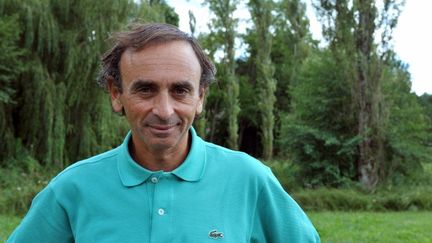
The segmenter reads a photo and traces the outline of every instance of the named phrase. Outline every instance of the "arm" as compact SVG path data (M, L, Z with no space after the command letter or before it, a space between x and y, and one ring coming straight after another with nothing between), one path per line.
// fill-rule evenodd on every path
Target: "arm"
M29 211L20 224L14 231L7 241L7 243L19 243L32 242L36 243L40 242L46 243L53 242L57 243L66 242L73 242L73 236L68 217L63 207L58 202L54 193L49 184L45 189L40 192L34 199L30 208Z
M306 215L298 205L284 190L272 173L270 171L269 175L264 182L258 198L252 231L251 242L270 242L281 243L285 242L300 243L316 243L320 242L319 235Z

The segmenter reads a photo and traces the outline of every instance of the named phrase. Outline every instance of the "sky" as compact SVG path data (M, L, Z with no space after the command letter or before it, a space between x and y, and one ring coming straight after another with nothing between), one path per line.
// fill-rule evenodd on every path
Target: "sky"
M398 24L393 33L393 43L394 49L401 60L409 65L409 72L411 73L412 91L419 95L425 93L432 94L432 60L432 26L432 15L430 11L432 8L432 1L428 0L407 0L399 19ZM201 6L202 0L168 0L167 3L174 8L180 18L179 28L186 32L190 32L188 11L192 10L196 18L197 24L197 32L208 32L207 25L211 15L207 7ZM240 19L239 32L244 34L247 27L251 25L250 15L244 5L239 7L234 16ZM311 22L310 29L315 39L321 39L321 30L320 25L317 21L312 8L308 8L307 13ZM237 43L238 52L241 49L241 43Z

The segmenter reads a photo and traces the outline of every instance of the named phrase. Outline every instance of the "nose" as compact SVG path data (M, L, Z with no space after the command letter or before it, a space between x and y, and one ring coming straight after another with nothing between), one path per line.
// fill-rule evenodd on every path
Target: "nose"
M153 108L152 112L161 119L163 120L167 120L171 117L174 112L172 101L170 98L169 94L165 92L162 92L156 96L153 102Z

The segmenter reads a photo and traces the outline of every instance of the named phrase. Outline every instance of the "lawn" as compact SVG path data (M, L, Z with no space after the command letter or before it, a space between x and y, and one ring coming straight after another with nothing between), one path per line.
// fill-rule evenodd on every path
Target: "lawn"
M432 242L432 212L387 212L383 213L373 212L308 212L309 216L319 232L323 243L329 242L334 243L340 242L347 243L353 242L358 243L365 242L395 243L399 242L408 243L420 242L423 243ZM13 229L20 221L19 217L0 215L0 242L4 242Z
M0 242L5 242L6 239L20 221L21 219L21 218L14 216L0 215Z
M357 243L366 242L394 243L398 242L409 243L419 242L423 243L432 242L432 212L309 212L308 214L318 231L323 242L329 242L334 243L341 242L346 243L353 242Z

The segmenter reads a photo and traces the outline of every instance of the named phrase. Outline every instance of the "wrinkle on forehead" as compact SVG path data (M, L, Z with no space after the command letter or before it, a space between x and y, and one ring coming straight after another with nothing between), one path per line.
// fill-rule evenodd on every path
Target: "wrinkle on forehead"
M201 67L197 57L190 44L184 41L171 41L173 42L151 44L140 50L126 49L121 58L120 63L120 67L124 67L126 65L132 68L137 68L151 71L152 69L162 70L166 70L168 71L179 67L186 72L192 72L190 73L199 72L201 75ZM143 54L146 58L141 58Z

